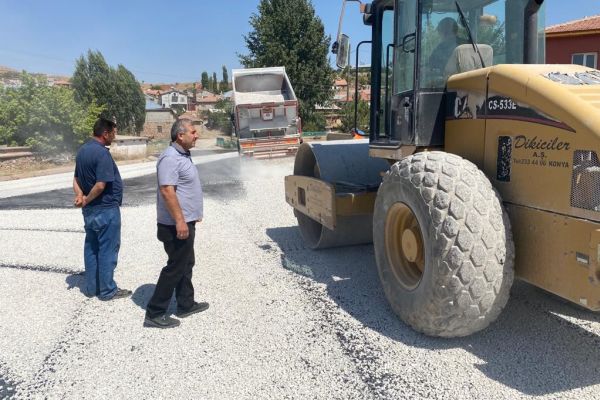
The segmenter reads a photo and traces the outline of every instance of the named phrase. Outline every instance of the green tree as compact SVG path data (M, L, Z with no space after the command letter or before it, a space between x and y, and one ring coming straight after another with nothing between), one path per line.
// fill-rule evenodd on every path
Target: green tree
M120 64L116 69L109 66L100 52L96 52L89 50L86 57L82 56L76 61L76 68L71 82L75 92L76 100L87 106L95 103L105 108L101 116L110 119L116 119L120 131L132 134L136 134L141 131L145 118L145 100L139 84L132 73Z
M216 72L213 72L212 81L212 92L214 93L218 93L218 89L219 83L218 81Z
M359 100L357 103L357 107L358 111L357 116L357 128L365 133L369 133L370 115L370 109L368 101ZM347 102L342 109L342 113L341 120L342 126L340 127L343 132L350 132L354 128L355 106L355 102Z
M94 123L98 115L103 111L103 107L97 105L93 102L87 106L76 101L74 90L62 87L48 86L45 78L37 78L24 72L21 74L22 87L15 89L0 90L0 144L23 145L33 146L34 150L47 153L52 152L74 151L90 134Z
M205 71L203 71L201 75L201 81L202 89L205 90L210 90L209 87L209 77L207 72Z
M161 86L160 85L156 85L154 84L150 86L150 89L153 90L161 90Z
M223 65L223 79L220 83L219 81L219 90L222 94L223 93L229 90L229 75L227 71L227 67Z
M115 106L112 112L116 119L119 125L119 130L133 133L137 133L142 131L145 120L145 98L139 84L136 80L134 75L122 65L119 64L117 68L114 72L120 97L115 96Z
M324 27L320 18L315 15L315 10L310 0L261 0L258 6L258 13L251 16L250 21L252 31L244 37L249 54L243 55L238 54L241 63L248 68L259 67L284 66L301 105L300 112L304 125L309 124L314 118L315 124L322 121L314 111L315 105L325 104L333 98L332 87L333 72L328 62L329 36L325 35Z
M217 129L228 135L231 135L232 131L231 115L233 111L233 107L232 102L228 99L222 99L217 102L215 109L211 112L208 112L207 127L211 129Z
M222 80L220 83L220 90L221 92L225 92L229 90L228 71L225 65L223 65L222 68Z

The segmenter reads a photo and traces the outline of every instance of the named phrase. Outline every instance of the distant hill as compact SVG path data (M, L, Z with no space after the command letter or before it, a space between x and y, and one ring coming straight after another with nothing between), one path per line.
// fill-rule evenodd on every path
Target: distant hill
M20 76L22 71L9 67L0 65L0 79L18 79ZM49 79L56 81L70 81L71 77L69 76L51 74L41 73L34 73L26 71L35 76L44 76Z
M0 65L0 78L9 79L13 79L18 78L21 72L15 69L9 67L3 66Z
M0 73L9 72L19 72L19 71L12 68L0 65Z
M151 88L156 88L160 87L160 91L169 91L173 86L176 90L181 91L187 89L193 89L195 83L197 91L201 89L201 82L177 82L175 83L145 83L141 84L142 91Z

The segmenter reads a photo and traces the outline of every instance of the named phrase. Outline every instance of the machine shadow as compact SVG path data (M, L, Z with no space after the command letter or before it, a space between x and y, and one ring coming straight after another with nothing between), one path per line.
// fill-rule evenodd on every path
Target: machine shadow
M600 315L572 308L569 304L562 303L531 286L522 282L516 282L511 293L511 299L496 322L483 331L465 338L446 339L429 337L416 332L397 318L391 309L381 289L372 245L354 246L316 251L305 248L298 227L267 228L266 233L281 250L282 267L325 285L328 297L361 323L379 333L404 344L427 349L446 350L461 348L477 356L482 361L473 365L489 378L525 394L534 396L549 394L600 384L600 337L569 321L569 316L600 323Z

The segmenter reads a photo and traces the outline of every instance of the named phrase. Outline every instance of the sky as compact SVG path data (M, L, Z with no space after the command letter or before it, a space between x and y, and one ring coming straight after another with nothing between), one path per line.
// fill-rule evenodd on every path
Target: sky
M91 49L100 51L111 66L123 65L133 73L139 81L156 83L200 81L201 72L216 73L221 80L222 64L229 69L241 67L236 53L247 54L243 37L250 31L249 18L256 11L260 0L173 0L169 2L153 0L0 0L0 65L27 71L71 76L77 58ZM600 0L546 0L546 26L600 14ZM348 2L343 28L354 44L370 38L370 29L363 25L357 2ZM324 23L326 34L336 36L342 0L313 0L316 14ZM369 47L365 45L358 58L361 64L369 64Z

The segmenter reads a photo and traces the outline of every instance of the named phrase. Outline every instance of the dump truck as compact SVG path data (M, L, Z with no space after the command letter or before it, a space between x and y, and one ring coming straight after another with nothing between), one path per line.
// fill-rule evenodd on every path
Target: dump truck
M372 242L381 286L394 312L411 327L427 335L443 337L465 336L484 329L498 317L508 300L513 279L520 279L594 312L600 310L600 70L578 65L544 65L543 0L377 0L362 6L363 22L372 27L370 139L302 144L296 156L293 175L285 177L286 201L293 207L304 242L313 249ZM349 40L338 33L337 62L341 68L348 64Z
M291 155L295 154L301 142L301 125L298 110L298 101L284 67L233 69L232 74L234 107L232 119L236 143L240 154L257 157L269 157Z

